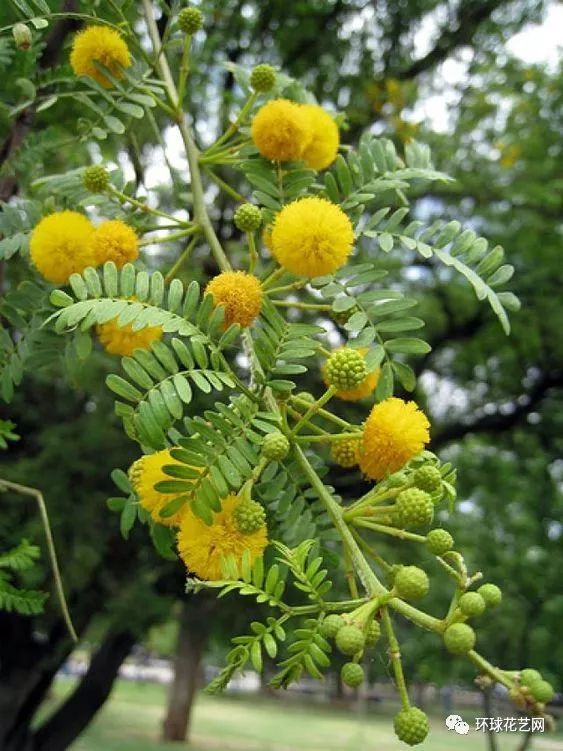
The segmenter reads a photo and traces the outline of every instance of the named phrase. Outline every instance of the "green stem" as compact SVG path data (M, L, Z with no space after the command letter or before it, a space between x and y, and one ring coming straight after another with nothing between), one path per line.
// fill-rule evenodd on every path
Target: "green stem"
M362 527L401 539L419 543L424 543L427 539L423 536L400 529L376 523L369 520L357 519L354 523L358 526ZM344 514L344 518L346 519L346 514Z
M215 152L222 145L238 132L241 125L252 108L257 98L258 94L254 91L248 99L240 111L238 116L221 137L205 151L205 156L209 156Z
M410 704L401 659L400 646L394 631L391 619L387 607L382 608L382 620L387 636L389 647L389 654L393 667L397 687L401 700L402 705L404 709L410 709Z
M254 234L252 231L247 233L247 239L249 250L249 273L254 273L255 267L258 259L258 255L255 242Z
M26 495L34 497L37 501L46 539L51 566L55 582L55 586L61 610L67 629L73 641L78 643L78 638L74 628L65 597L63 584L59 566L53 537L45 502L43 494L38 489L26 486L0 479L0 489L5 490L11 490L21 495Z
M351 531L355 539L360 547L368 556L372 560L383 569L382 570L387 573L391 573L393 567L368 544L353 527Z
M296 301L292 301L272 300L273 304L278 307L296 308L304 310L312 310L327 311L331 310L331 306L326 304L319 304L307 303Z
M185 249L171 268L166 275L164 281L167 285L171 280L175 278L178 272L183 265L189 258L192 251L197 241L197 237L193 237Z
M191 223L178 219L167 213L151 207L135 198L127 195L110 185L108 188L108 192L120 200L120 202L125 202L135 207L144 213L147 213L164 218L171 222L184 227L189 228L194 227Z
M337 390L335 386L330 386L325 392L314 404L310 405L308 409L291 431L291 437L294 438L303 426L305 426L318 411L325 404L333 397Z
M355 432L353 433L327 434L317 435L301 435L296 438L297 441L301 443L324 442L333 442L348 439L358 440L360 436L360 432ZM312 425L309 427L317 427Z
M268 295L289 291L302 289L308 283L307 280L298 280L296 282L278 287L268 289Z
M214 182L226 193L235 200L242 203L246 201L245 197L234 189L227 183L218 176L208 167L204 165L203 169L206 175Z
M171 242L184 238L199 231L199 227L197 225L193 225L193 227L170 234L163 237L151 238L144 238L139 244L141 247L154 244L161 244ZM156 229L151 231L157 231Z
M487 674L493 678L499 683L503 685L509 689L513 687L513 681L508 678L504 671L502 671L494 666L474 650L472 650L468 653L468 657L483 673Z
M185 37L181 60L179 72L178 94L177 107L179 110L183 108L183 103L186 90L186 85L189 73L189 63L191 43L192 38L189 34Z
M317 414L321 417L330 421L339 426L348 430L355 428L352 424L324 409L318 409ZM296 395L290 399L299 406L307 407L307 409L312 405L308 401Z

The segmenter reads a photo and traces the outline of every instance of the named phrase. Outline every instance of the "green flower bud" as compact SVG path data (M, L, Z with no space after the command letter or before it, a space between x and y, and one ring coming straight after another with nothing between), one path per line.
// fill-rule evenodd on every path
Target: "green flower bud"
M365 638L361 629L353 625L346 625L338 630L335 640L337 647L342 654L352 656L362 651L365 643Z
M370 623L367 630L366 635L366 645L372 646L376 644L379 639L381 635L381 630L379 622L374 619Z
M334 638L338 632L345 624L344 618L337 614L331 614L326 616L322 622L321 629L321 634L327 638Z
M267 64L259 64L252 70L250 78L250 84L253 90L257 92L268 92L273 88L276 82L276 72L274 68Z
M457 623L448 627L444 634L444 639L445 645L449 652L456 655L463 655L473 649L476 641L476 636L474 631L469 625L461 623Z
M472 617L480 615L486 610L486 603L482 596L477 592L466 592L459 598L458 606L463 613L468 617Z
M394 718L394 730L397 737L403 742L411 746L417 745L423 742L427 737L429 730L429 724L427 715L417 707L409 707L411 708L401 710Z
M343 683L351 687L357 687L363 683L364 679L364 670L358 663L349 662L344 664L341 670L341 678Z
M190 7L191 8L185 8L180 11L178 15L178 24L181 30L186 34L193 35L202 28L204 19L202 13L199 9Z
M328 359L326 365L326 380L329 385L335 387L340 391L348 391L353 389L359 385L367 376L367 369L364 357L359 351L351 348L343 348L334 352Z
M233 512L233 517L238 530L243 534L252 534L265 525L265 511L261 504L253 500L246 500L239 503L235 508Z
M454 544L453 536L445 529L438 528L430 531L426 538L426 546L431 553L435 555L440 556L453 548Z
M415 471L413 478L416 487L429 493L432 493L440 489L442 482L441 474L438 468L431 464L425 464Z
M499 587L493 584L484 584L477 589L478 593L482 596L486 603L490 607L494 607L499 605L502 600L502 593Z
M544 680L539 680L541 681L534 682L529 688L532 695L536 701L543 703L548 703L553 699L554 691L550 683Z
M283 460L288 455L290 445L288 440L281 432L277 431L267 434L264 438L262 448L262 455L269 459L279 461Z
M429 589L429 580L426 572L419 568L414 566L401 566L394 578L394 587L398 595L405 600L414 600L419 599L425 596Z
M235 225L240 231L247 232L254 232L261 226L262 220L262 214L259 207L249 203L245 203L238 207L234 214L233 220Z
M403 491L397 495L395 509L398 523L404 527L413 527L426 526L432 522L434 511L434 507L431 499L428 493L417 488L412 488Z
M83 179L83 186L91 193L102 193L106 191L110 183L108 171L101 165L92 165L84 169L82 180Z
M536 683L542 680L542 677L539 671L534 669L528 668L520 671L520 682L522 685L530 687L534 683Z

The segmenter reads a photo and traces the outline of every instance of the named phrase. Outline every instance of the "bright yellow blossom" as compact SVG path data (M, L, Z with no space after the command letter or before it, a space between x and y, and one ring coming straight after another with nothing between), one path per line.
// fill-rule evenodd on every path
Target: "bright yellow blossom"
M261 155L271 160L282 161L293 161L301 158L312 137L312 130L309 117L302 106L285 99L278 99L269 102L260 108L253 120L251 128L252 138Z
M96 67L94 63L102 64L115 78L122 78L121 68L128 68L131 64L131 57L126 43L117 31L106 26L91 26L75 35L70 58L70 64L75 74L89 76L106 88L110 88L113 83Z
M162 338L163 334L163 329L159 326L150 326L134 331L132 324L127 324L123 326L118 325L118 317L105 323L101 324L96 327L96 333L100 342L106 351L110 354L122 356L131 356L136 349L148 349L153 342Z
M97 266L112 260L118 268L136 259L139 253L139 244L136 232L123 221L117 219L102 222L96 229L92 239Z
M263 295L259 280L250 274L239 271L223 272L212 279L207 286L206 293L212 295L215 304L224 306L225 313L224 324L225 328L236 322L243 328L250 325L260 313Z
M317 105L303 105L304 110L308 116L312 131L312 139L303 152L303 158L309 167L316 170L324 170L333 163L337 156L340 142L339 130L333 118L321 107Z
M374 406L364 426L363 439L359 455L360 468L371 479L380 480L404 466L409 460L422 451L430 439L429 432L430 425L427 418L414 402L407 402L393 396Z
M214 515L213 523L208 525L198 517L188 508L183 516L177 538L178 551L189 572L204 580L216 580L222 578L221 562L224 557L233 555L239 567L245 550L249 551L252 563L261 556L268 542L267 529L264 525L254 532L247 534L240 531L235 520L234 510L241 501L233 494L222 500L222 510Z
M32 233L30 241L30 256L35 266L44 278L55 284L65 284L73 273L80 273L87 267L96 265L95 256L93 252L91 240L94 231L94 227L87 217L77 212L71 211L61 211L46 216L37 224Z
M133 488L139 499L139 503L150 515L153 521L168 526L178 526L186 508L182 507L179 511L170 516L161 516L161 512L174 498L177 494L160 493L154 486L160 482L173 479L164 472L163 467L167 465L182 464L171 456L169 448L152 454L144 455L131 466L129 473Z
M311 278L332 273L345 263L352 249L354 234L351 222L341 208L325 199L316 197L305 197L286 205L277 216L274 223L271 240L273 254L282 267L294 274Z

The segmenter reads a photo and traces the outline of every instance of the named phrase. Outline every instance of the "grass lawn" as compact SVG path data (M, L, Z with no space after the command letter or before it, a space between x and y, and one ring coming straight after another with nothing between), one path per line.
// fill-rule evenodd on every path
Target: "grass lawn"
M334 709L268 699L200 696L195 707L190 751L360 751L405 751L406 747L394 737L390 717L372 713L368 716ZM153 684L141 684L120 681L108 702L87 731L72 747L74 751L171 751L180 745L160 743L159 737L165 702L166 688ZM460 736L446 730L441 718L434 717L429 740L421 748L435 751L487 751L485 736L471 729L467 736ZM534 741L529 751L563 751L562 735L547 734ZM515 751L521 738L515 733L502 733L497 736L499 751ZM58 699L70 689L71 681L62 678L57 685ZM472 724L472 712L465 712L467 721Z

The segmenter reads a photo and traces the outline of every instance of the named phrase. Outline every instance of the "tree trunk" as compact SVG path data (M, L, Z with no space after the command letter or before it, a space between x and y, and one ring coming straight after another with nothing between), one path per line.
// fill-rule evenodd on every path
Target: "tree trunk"
M209 633L208 618L215 605L215 601L198 594L198 602L192 598L182 601L179 617L179 625L174 662L174 676L169 693L167 714L163 724L162 736L164 741L186 741L188 737L193 702L201 677L202 660Z
M35 733L34 751L64 751L84 730L107 699L113 686L121 665L130 652L137 638L131 631L121 631L107 634L99 649L93 656L88 670L74 691L59 709Z

